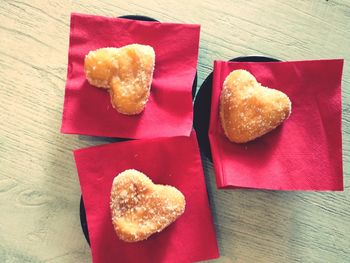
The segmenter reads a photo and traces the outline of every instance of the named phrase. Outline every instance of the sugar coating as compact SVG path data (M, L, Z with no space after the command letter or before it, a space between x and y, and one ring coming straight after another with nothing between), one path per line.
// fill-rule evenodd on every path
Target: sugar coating
M183 214L185 207L185 199L182 193L174 187L166 185L156 185L144 174L136 170L130 169L119 174L114 178L111 192L110 205L112 217L112 222L115 230L119 238L127 242L134 242L146 239L153 234L161 231Z
M150 94L150 89L152 81L155 62L155 53L152 47L147 45L133 44L117 48L102 48L89 52L86 56L84 62L84 69L87 79L90 84L99 88L108 89L110 93L112 106L119 112L124 114L131 115L138 114L143 111Z
M252 74L245 70L234 70L225 79L220 97L220 118L222 126L226 135L230 141L238 143L244 143L255 139L267 133L275 128L290 116L291 112L291 102L287 95L280 91L262 86L255 78Z

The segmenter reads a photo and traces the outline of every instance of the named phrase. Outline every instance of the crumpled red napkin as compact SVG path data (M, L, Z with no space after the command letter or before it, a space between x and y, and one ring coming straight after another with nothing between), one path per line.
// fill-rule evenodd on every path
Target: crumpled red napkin
M218 257L218 251L214 228L209 206L202 166L195 133L193 131L190 137L182 136L178 137L138 140L117 143L76 150L74 154L86 211L93 261L94 263L131 262L155 263L160 262L194 262ZM186 201L186 208L184 214L173 223L161 232L153 235L147 240L134 243L129 243L119 240L113 229L109 206L110 194L113 178L119 173L127 169L136 169L144 173L152 179L154 183L171 185L176 187L184 194Z
M193 118L192 95L192 86L196 71L200 29L198 25L151 22L78 14L71 14L71 23L67 78L61 132L63 133L138 139L145 138L189 135L191 131ZM122 115L112 108L109 94L105 90L92 87L86 80L83 68L85 55L91 50L104 47L118 47L134 43L150 45L154 48L156 56L154 72L150 98L143 113L133 116Z
M343 191L342 151L341 114L341 85L343 60L337 59L335 60L326 60L258 63L252 62L231 62L215 61L209 136L218 188L252 188L282 190L307 190L322 191L326 190L337 191ZM225 137L220 122L218 111L220 94L224 79L234 69L245 69L251 72L262 85L283 91L289 96L292 102L292 115L282 125L273 131L251 142L243 144L232 143Z

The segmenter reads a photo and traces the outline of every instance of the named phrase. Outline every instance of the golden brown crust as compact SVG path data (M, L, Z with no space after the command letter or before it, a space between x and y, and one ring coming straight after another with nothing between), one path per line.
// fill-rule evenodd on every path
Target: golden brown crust
M291 102L287 95L280 91L264 87L256 81L255 77L246 70L233 70L226 78L224 82L220 97L220 118L223 129L226 135L230 141L238 143L244 143L255 139L271 131L279 125L290 116L291 110Z
M149 97L155 62L155 53L151 46L135 44L131 44L120 48L103 48L91 51L85 56L84 67L86 77L89 83L99 88L104 88L110 91L112 106L119 112L123 114L132 115L141 113L144 109Z
M136 170L130 169L119 174L114 178L111 193L110 205L112 217L112 221L115 231L120 239L127 242L134 242L144 240L154 233L161 231L183 214L185 207L185 199L182 193L174 187L166 185L156 185L144 174Z

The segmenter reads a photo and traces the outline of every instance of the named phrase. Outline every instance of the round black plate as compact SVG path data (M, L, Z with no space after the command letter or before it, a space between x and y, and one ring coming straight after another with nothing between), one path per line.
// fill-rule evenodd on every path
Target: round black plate
M202 153L208 158L212 161L212 159L209 141L208 135L210 115L211 104L212 90L212 73L210 73L201 86L195 100L194 107L194 127L196 131L197 135L198 142ZM230 61L241 62L278 62L279 60L272 58L260 56L245 56L243 57L238 57L230 60Z
M126 16L121 16L117 18L122 18L134 20L147 21L159 22L159 21L153 18L145 16L137 15L124 15Z
M87 222L85 209L83 199L81 196L80 203L80 221L83 233L89 245L90 245L90 241L89 237L88 228Z
M89 237L88 228L87 222L85 209L83 199L81 196L80 205L80 219L82 230L87 241L90 246L90 241ZM132 15L124 15L126 16L121 16L118 18L123 18L127 19L145 21L149 21L160 22L157 20L146 16ZM197 71L196 73L192 88L192 100L196 99L195 98L196 91L197 85ZM117 139L117 141L124 141L129 139ZM114 141L114 140L115 139L111 140Z

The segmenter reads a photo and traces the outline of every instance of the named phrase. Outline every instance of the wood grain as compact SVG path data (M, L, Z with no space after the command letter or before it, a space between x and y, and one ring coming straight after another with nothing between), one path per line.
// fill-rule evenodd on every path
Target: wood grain
M205 167L209 194L216 227L221 256L216 262L350 262L350 135L350 48L350 1L335 0L285 1L245 1L241 0L231 1L162 1L158 0L142 1L91 1L78 1L2 0L0 6L0 204L0 262L91 262L91 252L81 232L79 220L79 204L80 190L72 155L72 149L109 142L109 139L63 135L59 133L66 73L70 12L79 12L110 16L118 16L128 14L140 14L150 16L162 21L194 23L201 24L201 38L198 67L199 85L211 71L213 59L228 59L244 55L264 55L286 60L329 58L345 58L343 84L343 142L345 193L322 193L255 191L225 191L216 189L211 165Z

